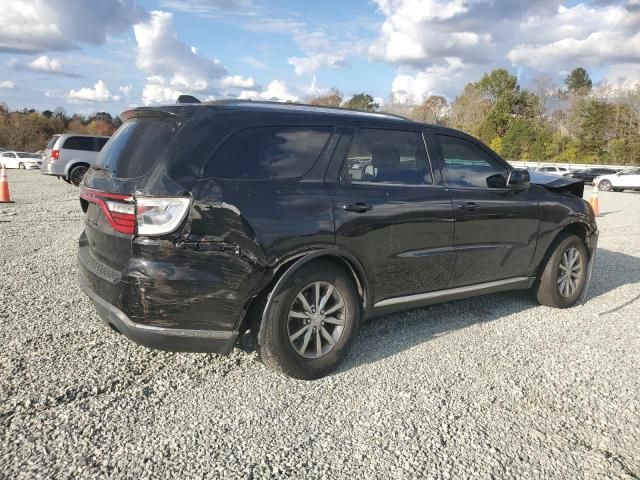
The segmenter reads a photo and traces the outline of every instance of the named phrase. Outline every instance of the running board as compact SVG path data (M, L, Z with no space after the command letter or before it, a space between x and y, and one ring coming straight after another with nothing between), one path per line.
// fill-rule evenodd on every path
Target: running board
M535 277L518 277L508 279L495 281L443 290L425 293L386 299L378 302L374 304L374 308L381 308L398 306L407 304L426 305L433 303L437 303L508 290L529 289L533 284Z

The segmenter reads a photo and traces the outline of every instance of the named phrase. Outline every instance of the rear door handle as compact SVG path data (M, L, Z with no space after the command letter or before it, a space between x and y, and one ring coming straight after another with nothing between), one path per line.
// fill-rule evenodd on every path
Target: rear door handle
M465 202L467 203L462 203L458 204L458 208L462 210L470 211L474 211L480 207L475 203L473 202Z
M341 205L343 210L358 213L364 213L372 209L373 208L372 206L362 202L355 202L357 203Z

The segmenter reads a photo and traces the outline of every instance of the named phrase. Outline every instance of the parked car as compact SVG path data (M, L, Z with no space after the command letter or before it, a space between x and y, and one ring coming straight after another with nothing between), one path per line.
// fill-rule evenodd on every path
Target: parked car
M633 168L625 170L613 174L609 174L596 177L594 180L600 190L605 191L613 191L620 192L624 190L640 190L640 168Z
M48 142L43 157L43 161L41 173L45 175L51 175L59 177L76 186L79 186L86 172L93 163L109 138L105 136L86 135L74 134L62 134L52 136Z
M536 171L543 173L558 175L565 176L569 176L571 172L568 167L554 166L543 166L536 169Z
M615 174L617 171L613 169L607 168L586 168L588 169L575 170L570 173L570 177L580 179L586 183L591 183L595 178L599 176L611 174Z
M40 168L42 161L41 156L33 153L10 151L3 151L0 155L0 163L4 164L6 168L25 169L35 169Z
M308 379L327 375L346 357L363 319L451 300L507 290L531 290L541 304L559 308L574 306L586 288L599 234L592 209L582 198L583 183L571 178L529 173L512 167L480 141L455 129L417 123L396 116L298 105L263 102L223 101L138 108L121 114L125 121L87 173L79 194L86 221L79 242L80 283L104 321L137 343L165 350L229 353L240 338L253 338L262 362L291 376ZM371 163L367 179L352 178L349 167L356 156Z

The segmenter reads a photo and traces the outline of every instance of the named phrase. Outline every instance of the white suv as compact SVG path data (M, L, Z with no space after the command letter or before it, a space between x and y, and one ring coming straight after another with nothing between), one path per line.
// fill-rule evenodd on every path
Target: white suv
M614 190L612 191L635 190L640 190L640 168L632 168L613 174L603 175L595 178L593 182L597 185L600 190L605 191Z
M43 161L41 169L41 174L57 176L78 187L86 172L96 159L100 151L109 139L109 137L92 135L70 134L61 134L59 135L54 135L49 141L43 155Z
M543 167L539 167L536 171L543 173L554 174L556 175L567 176L571 173L569 168L567 167L553 166L544 166Z

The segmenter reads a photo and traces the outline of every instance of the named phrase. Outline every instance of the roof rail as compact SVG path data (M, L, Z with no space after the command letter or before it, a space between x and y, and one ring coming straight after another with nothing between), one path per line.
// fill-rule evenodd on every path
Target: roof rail
M201 101L195 97L190 95L180 95L177 100L176 104L191 104L195 103L197 104L201 103Z

